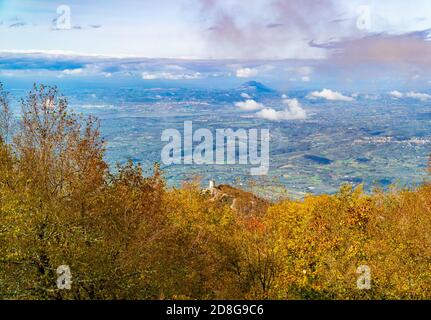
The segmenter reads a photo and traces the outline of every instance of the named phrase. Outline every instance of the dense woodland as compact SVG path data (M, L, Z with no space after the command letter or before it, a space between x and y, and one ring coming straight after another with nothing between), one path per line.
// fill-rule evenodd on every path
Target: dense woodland
M100 135L97 119L79 116L68 110L67 100L53 87L35 86L21 103L22 113L19 118L13 118L10 111L10 95L0 87L0 299L386 299L431 299L431 186L426 183L413 190L376 191L366 195L360 187L343 186L336 195L307 196L303 201L285 200L267 203L241 210L201 189L197 183L187 183L181 188L167 188L162 173L156 164L151 175L144 175L140 166L128 163L110 171L104 159L105 145ZM60 264L70 266L73 282L70 290L57 289L57 268ZM357 267L366 264L371 268L371 290L357 289ZM236 197L243 203L255 203L256 197L248 193L238 191Z

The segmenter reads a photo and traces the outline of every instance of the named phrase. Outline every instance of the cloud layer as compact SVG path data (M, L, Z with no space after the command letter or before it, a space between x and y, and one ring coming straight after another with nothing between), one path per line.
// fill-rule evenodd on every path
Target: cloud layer
M297 99L284 99L283 102L286 106L286 108L282 110L278 111L274 109L270 108L265 108L256 113L256 117L272 121L295 120L302 120L306 119L307 115L305 110L301 107Z
M199 72L189 73L175 73L164 71L160 72L143 72L142 75L142 79L145 80L157 80L161 79L168 80L190 80L197 79L201 78L201 74Z
M426 93L421 93L412 91L404 93L396 90L390 92L389 95L397 99L406 98L417 99L415 100L426 101L431 100L431 95Z
M344 39L340 41L323 45L316 45L316 47L329 49L332 54L331 61L336 62L338 66L350 67L367 65L384 66L393 66L397 68L407 68L411 66L419 66L429 68L431 67L431 40L429 42L430 30L426 30L402 34L375 34L357 38Z
M312 92L306 96L309 99L323 99L331 101L344 101L348 102L350 101L354 101L354 98L347 96L346 96L339 92L330 90L331 89L324 89L321 91L316 91Z
M236 71L236 76L239 78L245 78L256 77L258 74L258 70L253 68L241 68L237 70Z
M342 9L335 5L335 0L304 0L300 1L294 0L255 0L251 2L246 1L206 0L200 0L203 25L207 30L204 37L208 48L217 55L222 54L226 56L238 58L292 58L300 56L304 58L319 58L324 56L325 52L319 48L309 46L307 41L316 40L325 40L343 35L346 30L338 27L333 21L335 17L340 15Z
M241 102L234 103L236 104L234 105L244 111L254 111L265 108L264 107L263 104L259 103L258 104L255 100L249 99L248 100Z
M247 99L246 101L240 102L235 103L235 106L244 111L250 111L248 112L260 110L254 114L255 117L271 121L301 120L306 119L307 115L306 111L302 107L297 99L289 99L286 95L282 95L282 102L284 105L284 109L278 110L268 107L251 99Z

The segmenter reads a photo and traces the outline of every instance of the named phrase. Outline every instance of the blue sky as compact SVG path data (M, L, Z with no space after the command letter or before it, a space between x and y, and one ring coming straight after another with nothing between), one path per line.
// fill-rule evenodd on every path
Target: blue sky
M68 52L117 56L134 56L158 58L296 58L325 58L325 51L308 46L309 41L323 42L335 39L362 37L364 32L355 27L362 6L369 6L371 24L368 33L404 33L431 28L431 2L427 0L415 0L413 6L410 1L400 0L349 1L335 0L331 1L295 0L183 0L173 1L125 0L121 1L103 0L82 1L78 0L61 2L52 0L34 1L0 0L1 41L0 50L60 50ZM61 3L71 8L71 30L55 30L53 21L58 15L56 10Z
M171 80L193 80L205 77L271 77L277 72L282 80L309 83L327 73L349 81L373 77L380 70L380 78L400 79L427 84L431 79L426 78L431 68L431 0L406 0L248 0L161 0L155 1L139 0L45 1L0 0L0 76L22 75L26 72L36 76L40 72L51 73L58 77L71 77L81 75L98 75L106 77L134 75L144 80L164 79ZM62 16L57 11L60 4L70 7L70 28L58 28L57 20ZM181 60L168 62L161 60L167 58ZM208 62L199 63L198 58Z

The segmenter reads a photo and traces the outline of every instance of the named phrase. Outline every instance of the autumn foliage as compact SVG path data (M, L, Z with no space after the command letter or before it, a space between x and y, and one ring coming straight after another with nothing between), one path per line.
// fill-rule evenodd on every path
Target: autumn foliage
M342 187L336 195L307 196L303 201L285 200L269 203L227 186L223 188L236 195L238 209L203 192L197 184L189 183L178 189L167 188L162 173L156 164L151 174L144 173L141 167L130 162L110 171L104 160L105 145L100 136L97 119L85 119L69 111L66 100L54 88L36 86L21 103L22 112L15 124L9 109L9 95L0 89L0 299L409 299L431 299L431 186L426 184L414 190L375 191L372 195L364 193L361 188ZM61 265L69 265L72 273L72 290L61 290L56 287L57 269ZM371 271L371 288L363 291L357 287L357 267L367 264Z

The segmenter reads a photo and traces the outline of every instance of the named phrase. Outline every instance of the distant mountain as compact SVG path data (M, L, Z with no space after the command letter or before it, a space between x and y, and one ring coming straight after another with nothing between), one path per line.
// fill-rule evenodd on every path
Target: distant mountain
M245 91L253 91L257 93L270 93L274 92L274 90L270 88L259 82L255 81L249 81L242 84L239 89Z

